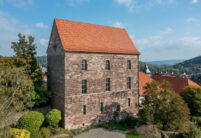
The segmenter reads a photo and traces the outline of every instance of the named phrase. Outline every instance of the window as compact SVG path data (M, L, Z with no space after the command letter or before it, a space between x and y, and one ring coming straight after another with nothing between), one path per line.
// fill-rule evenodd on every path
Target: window
M131 77L128 77L127 80L127 88L130 89L131 89Z
M127 62L127 69L131 69L131 61L129 59Z
M128 98L128 106L130 106L130 98Z
M103 111L103 103L101 101L100 106L100 110L102 114Z
M106 91L110 91L110 78L107 78L106 81Z
M83 115L86 115L86 105L83 105Z
M87 60L82 60L82 70L87 70Z
M87 91L87 80L82 80L82 93L86 93Z
M106 70L110 70L110 61L108 60L106 60Z

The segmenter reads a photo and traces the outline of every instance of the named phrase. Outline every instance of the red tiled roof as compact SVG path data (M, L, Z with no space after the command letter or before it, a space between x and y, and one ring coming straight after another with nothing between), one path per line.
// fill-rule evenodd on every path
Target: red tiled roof
M158 75L153 75L152 78L153 79L159 82L162 82L160 81L164 80L168 81L171 85L173 89L176 93L180 93L182 90L184 88L191 85L194 86L200 87L199 85L192 81L187 78L181 78L172 76Z
M139 72L139 90L140 88L139 93L140 97L142 95L144 95L144 90L145 92L144 88L146 85L146 83L149 83L153 81L154 80L143 72Z
M42 76L43 80L47 80L47 76L43 75Z
M61 41L62 44L65 51L89 52L113 53L131 54L135 54L139 55L140 53L136 48L134 44L130 38L126 30L121 28L111 27L105 26L86 23L84 23L72 21L60 19L55 19L54 21L56 25Z

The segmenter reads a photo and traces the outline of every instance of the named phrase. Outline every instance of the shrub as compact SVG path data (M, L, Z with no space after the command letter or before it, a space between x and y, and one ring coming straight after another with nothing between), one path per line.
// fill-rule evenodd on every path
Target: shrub
M189 125L183 133L183 137L186 138L200 138L201 136L201 130L198 126L197 128L197 125L192 124L190 125Z
M200 117L198 116L192 116L192 121L196 123L197 125L201 127L201 115Z
M6 127L4 128L0 128L0 138L10 138L12 135L12 131L10 127Z
M51 126L56 127L57 127L59 122L61 119L61 111L57 110L58 109L54 109L50 111L47 113L45 120L46 118L46 123Z
M144 123L137 118L131 116L127 116L127 117L123 119L118 123L121 125L128 128L133 128L141 125L144 124Z
M161 135L159 131L156 126L152 125L143 125L139 127L136 129L136 131L139 136L139 137L148 138L159 138Z
M25 129L31 132L32 133L39 130L41 125L43 124L44 118L43 114L35 111L32 111L24 115L19 119L17 124L17 128L24 129Z
M40 131L36 131L31 134L31 138L43 138L42 133Z
M42 133L43 138L49 138L51 134L51 133L50 129L44 127L40 129L41 135Z
M22 129L12 128L12 138L30 138L30 132L24 129Z
M180 94L186 103L187 103L190 110L192 116L201 116L201 87L189 86L187 87L185 87Z
M182 97L177 94L173 91L172 90L169 83L165 81L163 81L160 83L154 81L146 84L145 91L144 99L143 99L139 109L139 115L140 119L148 123L148 124L152 124L157 125L157 127L163 130L180 130L184 129L185 124L189 123L190 117L190 113L187 105L182 98Z

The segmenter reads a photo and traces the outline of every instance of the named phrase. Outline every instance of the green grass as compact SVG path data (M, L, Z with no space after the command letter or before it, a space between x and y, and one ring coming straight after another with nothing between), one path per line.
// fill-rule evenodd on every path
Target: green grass
M129 138L139 138L139 137L138 133L137 135L135 131L131 132L130 132L126 134L126 137Z
M52 135L53 134L69 134L69 136L75 136L88 131L96 127L86 127L88 128L79 129L75 129L71 130L60 128L51 128Z
M114 122L107 122L109 123L102 124L98 126L100 128L113 129L124 131L128 130L129 128L122 125L118 123Z

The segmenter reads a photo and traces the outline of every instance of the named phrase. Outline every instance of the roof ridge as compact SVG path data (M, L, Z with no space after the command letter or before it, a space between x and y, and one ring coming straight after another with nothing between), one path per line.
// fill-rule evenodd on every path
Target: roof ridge
M67 20L67 19L54 18L54 20L61 20L73 22L82 23L91 25L95 25L99 26L112 28L119 29L126 30L126 29L122 27L123 28L119 27L115 27L113 26L103 25L97 24L84 22L78 21Z

